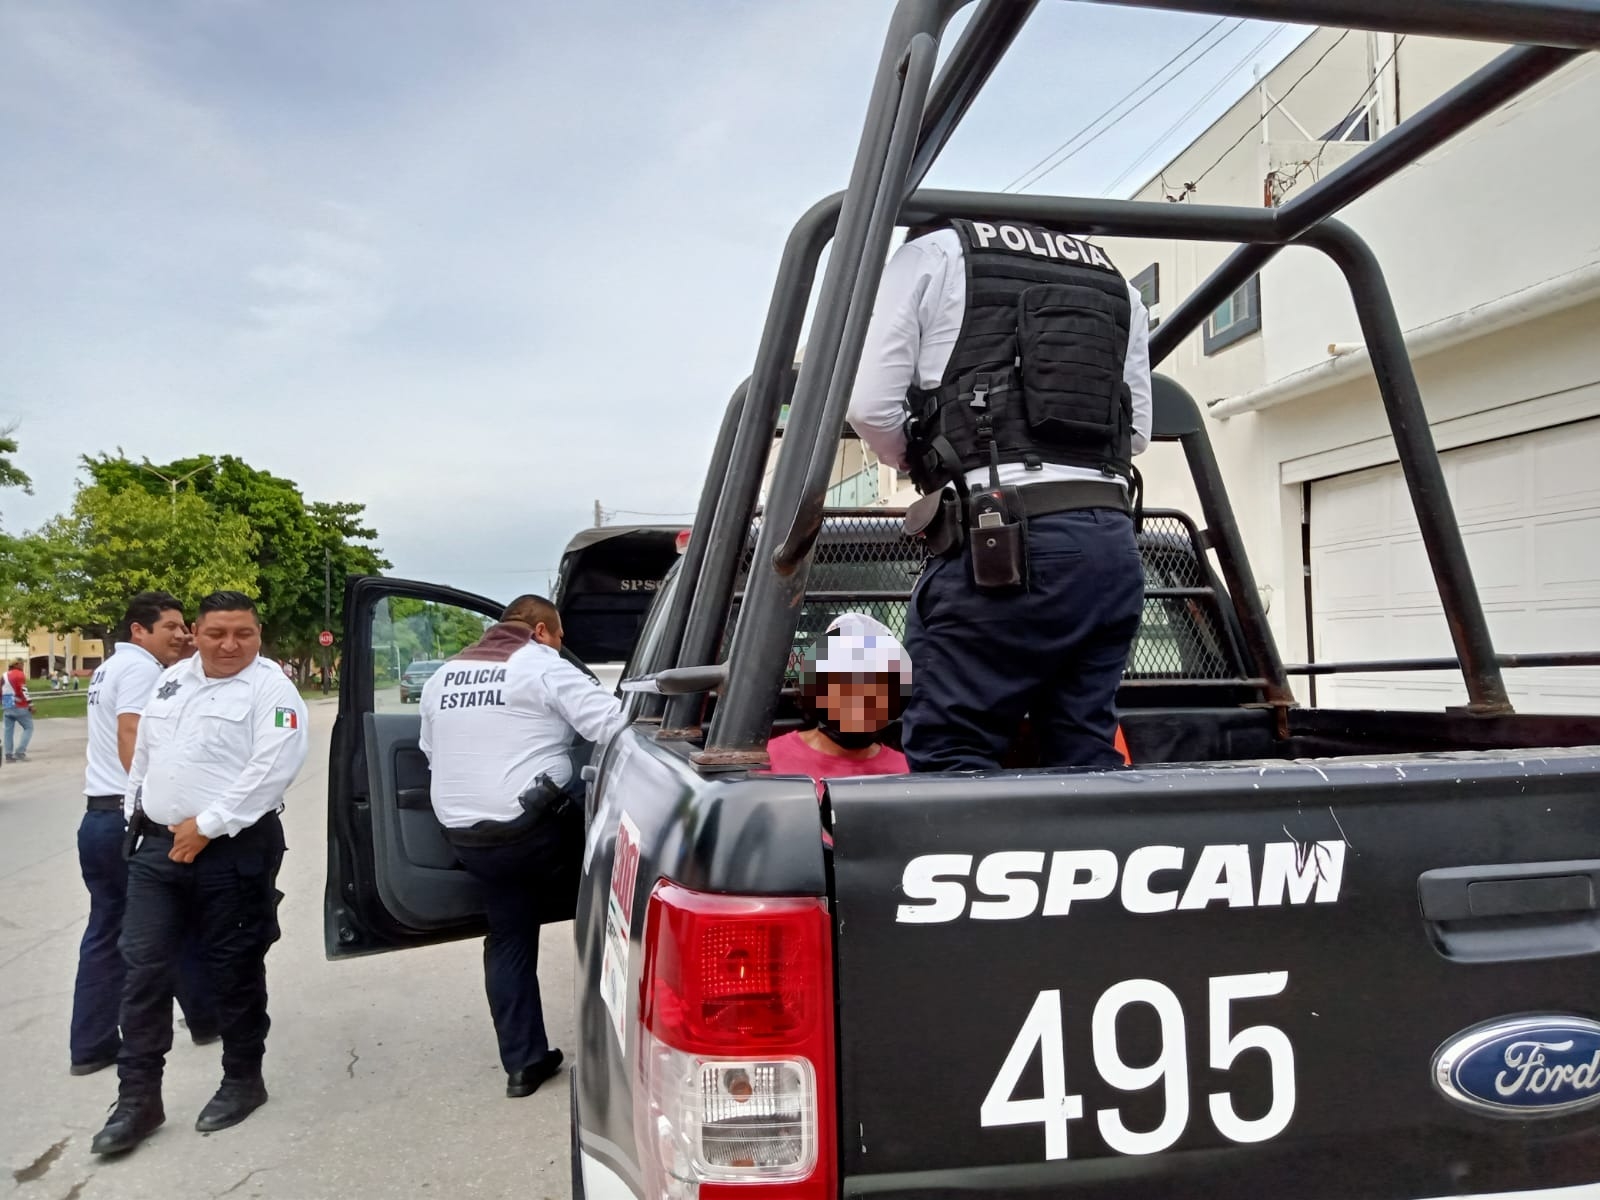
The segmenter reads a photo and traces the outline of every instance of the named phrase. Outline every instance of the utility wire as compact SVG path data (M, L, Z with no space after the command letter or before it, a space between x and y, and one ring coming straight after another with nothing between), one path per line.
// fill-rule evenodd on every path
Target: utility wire
M1102 190L1102 196L1112 192L1224 87L1231 80L1272 42L1283 31L1280 27L1272 30L1240 59L1202 96L1166 130L1156 138L1144 152L1136 159L1114 180Z
M1134 88L1078 131L1012 180L1002 191L1008 192L1019 185L1027 186L1041 179L1113 127L1154 95L1145 97L1088 141L1072 150L1067 156L1051 166L1035 179L1028 178L1057 155L1066 150L1182 58L1229 20L1222 16L1196 38L1139 83ZM1218 42L1208 49L1206 53L1237 30L1244 22L1241 18Z
M1205 179L1221 164L1223 160L1256 131L1269 116L1286 102L1300 84L1322 64L1346 39L1352 31L1347 29L1315 60L1275 102L1252 123L1250 127L1213 162L1197 179L1185 185L1185 194L1193 193Z
M657 517L692 517L697 514L693 512L673 512L669 513L659 512L643 512L635 510L607 509L603 512L607 517L621 515Z

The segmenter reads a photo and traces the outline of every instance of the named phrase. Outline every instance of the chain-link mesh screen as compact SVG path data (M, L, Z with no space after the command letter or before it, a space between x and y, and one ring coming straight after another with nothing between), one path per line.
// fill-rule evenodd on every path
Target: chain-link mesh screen
M1205 588L1209 584L1201 568L1192 528L1186 520L1176 515L1147 514L1139 540L1147 593L1140 629L1130 655L1125 677L1131 679L1161 678L1200 680L1227 679L1239 677L1231 646L1222 632L1216 596L1160 596L1160 590Z
M892 516L830 515L819 538L786 674L785 685L796 684L798 661L838 614L848 611L864 612L885 623L899 637L904 638L909 597L923 564L917 544L902 534L898 514ZM1158 593L1147 596L1142 622L1129 658L1127 679L1225 679L1239 677L1231 645L1222 630L1214 596L1160 596L1159 589L1205 587L1189 524L1177 516L1148 514L1139 538L1147 589ZM756 529L741 561L735 600L722 653L726 657L751 563Z

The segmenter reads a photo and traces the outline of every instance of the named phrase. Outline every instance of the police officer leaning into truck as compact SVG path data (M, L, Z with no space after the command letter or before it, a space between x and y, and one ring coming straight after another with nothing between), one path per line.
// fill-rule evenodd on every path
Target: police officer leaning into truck
M849 408L849 423L881 460L908 472L922 497L907 514L907 531L925 538L931 558L912 595L905 644L920 679L903 718L903 747L914 772L996 768L1025 715L1031 718L1044 766L1117 766L1115 698L1143 607L1143 570L1133 530L1140 489L1131 458L1148 446L1151 412L1147 309L1101 248L1067 233L1019 222L953 220L914 228L885 267Z
M278 812L308 753L306 705L275 663L259 654L262 634L254 603L242 593L220 590L202 599L195 628L196 654L164 670L142 715L130 773L128 890L121 942L126 972L120 1015L122 1031L117 1105L91 1145L96 1154L115 1154L131 1149L163 1123L162 1079L165 1056L171 1045L173 980L186 931L195 930L216 997L222 1043L223 1080L195 1123L207 1134L240 1123L268 1099L261 1069L269 1027L264 956L279 936L276 878L286 848Z
M527 595L515 599L478 642L451 658L430 677L422 690L420 746L431 766L430 796L434 812L463 867L481 884L488 927L484 959L487 996L510 1098L529 1096L560 1069L564 1053L549 1046L537 973L541 920L553 902L552 883L578 848L567 834L578 811L569 792L573 772L569 751L575 735L599 744L627 724L620 702L561 655L562 627L557 609L543 597Z
M163 670L182 660L191 640L179 600L166 592L148 591L135 595L128 604L113 655L93 673L88 692L85 786L86 808L76 837L81 875L90 897L89 916L80 945L70 1028L71 1074L84 1076L116 1064L121 1039L118 1022L125 968L119 945L127 891L128 863L123 853L125 829L124 804L141 715L151 699ZM195 936L187 937L175 982L176 998L186 1017L191 1038L198 1046L215 1042L220 1037L214 997L205 976Z

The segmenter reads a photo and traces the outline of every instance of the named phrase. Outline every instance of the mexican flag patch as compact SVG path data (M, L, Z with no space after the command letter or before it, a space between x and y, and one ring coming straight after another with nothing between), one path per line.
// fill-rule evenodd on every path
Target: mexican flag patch
M275 710L275 726L280 728L298 729L298 714L293 708L279 707Z

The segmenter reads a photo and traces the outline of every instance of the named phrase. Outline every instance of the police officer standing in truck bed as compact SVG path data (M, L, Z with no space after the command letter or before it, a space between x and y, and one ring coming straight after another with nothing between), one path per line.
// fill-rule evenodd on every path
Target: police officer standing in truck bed
M278 935L276 878L285 848L279 810L308 753L306 705L276 664L260 655L260 623L252 600L238 592L221 591L202 599L195 628L196 653L164 671L141 718L130 779L133 790L126 811L134 841L121 943L125 962L118 1103L91 1146L99 1155L130 1150L163 1123L162 1076L172 1037L171 1006L174 970L186 928L195 928L218 1004L224 1079L195 1122L199 1132L210 1132L236 1125L267 1100L262 1067L269 1024L264 956Z
M905 643L920 679L903 719L904 750L914 772L996 768L1025 715L1032 719L1043 765L1117 766L1115 696L1143 608L1143 571L1131 517L1139 504L1132 458L1148 446L1151 408L1147 309L1099 246L1035 224L957 220L916 228L885 267L849 409L849 424L883 461L909 472L923 498L908 513L907 530L926 537L932 558L912 595Z
M569 753L575 734L598 744L627 724L620 702L561 655L563 630L557 609L543 597L528 595L515 599L478 642L457 654L431 675L422 691L420 747L431 763L430 794L433 810L464 869L482 884L488 931L485 946L485 986L510 1098L527 1097L559 1070L564 1054L548 1045L537 972L539 929L551 898L551 879L579 847L565 836L574 801L567 794L573 770Z

